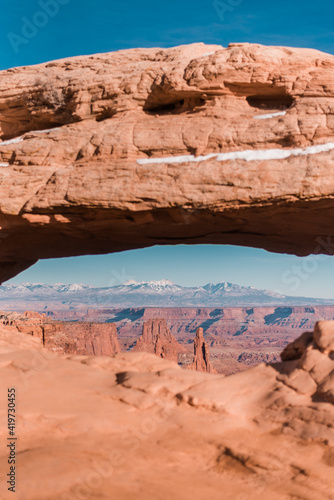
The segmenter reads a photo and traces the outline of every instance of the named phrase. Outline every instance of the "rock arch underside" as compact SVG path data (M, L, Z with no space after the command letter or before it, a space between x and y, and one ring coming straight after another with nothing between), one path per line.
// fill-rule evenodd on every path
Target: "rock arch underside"
M333 254L334 178L334 56L311 50L232 43L228 48L196 44L168 49L137 49L63 60L0 72L0 282L7 280L42 258L105 253L159 244L184 243L228 243L302 255L317 253ZM121 500L208 500L332 500L334 496L334 321L321 321L284 348L280 363L262 364L233 375L214 374L201 327L196 333L194 363L186 370L167 358L167 353L176 360L181 347L161 318L147 322L133 352L120 352L115 326L110 324L104 334L81 323L70 323L65 327L73 342L60 330L60 322L45 323L45 315L0 312L0 424L6 441L8 387L17 389L18 426L10 432L19 432L17 497L26 500L116 499ZM0 447L0 476L6 479L9 448ZM4 480L0 482L0 499L12 498ZM141 352L149 342L151 352Z
M198 44L167 49L137 49L66 59L30 67L15 68L0 72L0 278L3 282L42 258L105 253L160 244L193 243L233 244L259 247L272 251L306 255L312 253L333 253L334 177L334 57L314 50L246 44L222 46Z

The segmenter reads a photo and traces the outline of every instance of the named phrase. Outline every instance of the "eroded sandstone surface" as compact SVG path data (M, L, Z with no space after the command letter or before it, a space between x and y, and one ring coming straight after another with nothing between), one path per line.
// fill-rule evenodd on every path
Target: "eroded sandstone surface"
M232 44L227 48L197 44L166 49L137 49L65 59L36 66L10 69L0 72L0 244L1 281L8 279L41 258L104 253L159 244L182 243L227 243L259 247L274 251L299 254L320 253L333 254L334 130L334 56L313 50L247 44Z
M313 335L309 333L285 350L283 362L272 365L263 364L238 374L227 377L180 369L177 364L146 353L122 353L113 358L69 355L64 357L43 349L38 339L17 331L14 326L0 326L0 417L2 436L6 438L7 418L7 389L15 386L19 410L17 422L19 479L17 497L26 500L72 500L80 498L130 500L211 499L216 500L289 500L293 498L307 500L330 500L334 498L332 475L334 460L333 404L334 384L334 322L318 322ZM3 445L0 449L0 473L3 478L7 472L7 449ZM13 496L0 481L0 497L6 500Z

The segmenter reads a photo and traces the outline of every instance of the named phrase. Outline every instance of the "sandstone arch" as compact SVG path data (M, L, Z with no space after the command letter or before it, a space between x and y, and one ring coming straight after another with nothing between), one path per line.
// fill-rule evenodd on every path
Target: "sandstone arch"
M232 43L228 48L195 44L169 49L137 49L99 55L66 59L37 66L11 69L0 73L0 260L0 282L8 279L42 258L105 253L160 244L204 243L245 245L300 255L315 253L333 254L334 178L334 57L314 50Z

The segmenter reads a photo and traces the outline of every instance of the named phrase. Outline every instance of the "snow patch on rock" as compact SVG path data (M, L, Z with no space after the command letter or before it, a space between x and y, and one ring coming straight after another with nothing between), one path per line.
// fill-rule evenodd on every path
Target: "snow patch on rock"
M3 146L14 144L18 143L23 141L23 136L21 136L16 138L8 140L7 140L0 142L0 147Z
M321 144L323 145L310 146L305 148L283 149L251 150L238 151L225 153L211 153L207 155L201 156L188 155L142 159L138 159L137 162L139 165L152 164L177 164L193 162L196 163L213 159L215 159L220 162L238 160L251 161L276 160L285 159L291 156L304 156L317 154L330 151L334 149L334 143Z
M287 115L286 114L286 111L281 111L283 112L278 112L266 114L256 116L253 118L260 120L266 119L270 119L274 117L283 116Z

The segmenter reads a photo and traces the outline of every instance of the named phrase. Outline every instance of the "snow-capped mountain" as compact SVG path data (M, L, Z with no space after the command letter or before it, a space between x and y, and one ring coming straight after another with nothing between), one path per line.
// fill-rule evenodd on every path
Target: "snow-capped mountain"
M158 281L140 282L136 282L135 280L131 280L127 282L123 285L117 287L120 291L122 286L125 291L136 290L146 291L149 293L153 292L156 293L163 293L176 292L182 289L182 287L176 284L169 280L163 279Z
M0 286L0 308L4 310L9 309L34 308L45 309L58 306L62 308L92 307L124 308L133 307L241 307L283 305L334 305L334 300L326 299L285 296L275 292L224 282L214 284L210 283L199 287L184 287L176 284L169 280L163 279L159 281L138 282L133 280L116 286L100 288L81 284L65 284L61 283L51 284L35 283L7 284Z

